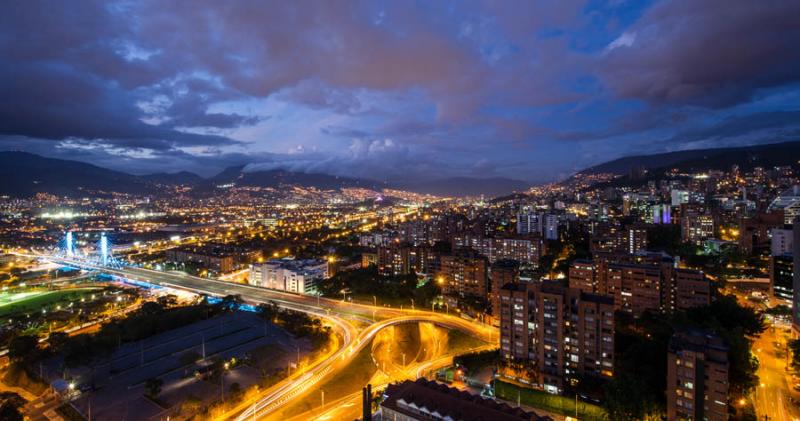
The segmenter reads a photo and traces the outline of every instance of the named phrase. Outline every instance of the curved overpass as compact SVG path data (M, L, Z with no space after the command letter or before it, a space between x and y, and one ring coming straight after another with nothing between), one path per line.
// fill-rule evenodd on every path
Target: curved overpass
M246 302L251 304L274 303L283 308L299 311L320 317L328 321L341 332L343 341L339 349L335 349L316 361L305 371L298 372L268 390L264 396L248 407L245 403L227 412L223 418L228 418L228 414L240 413L236 420L250 419L270 413L291 399L303 393L331 374L345 367L375 336L382 329L396 324L426 322L450 329L456 329L469 333L493 344L496 332L488 326L446 314L417 310L401 310L296 294L218 280L134 267L120 268L110 268L84 262L50 256L27 256L47 259L56 263L100 271L127 279L214 296L239 295ZM360 331L347 319L356 320L369 326Z
M341 369L348 365L357 354L367 346L379 331L390 326L407 323L431 323L445 328L463 330L490 342L493 338L492 329L484 325L452 316L420 311L411 311L413 314L393 318L374 323L361 332L352 344L343 348L330 358L313 367L303 375L281 388L275 393L271 393L248 408L235 419L239 421L243 421L267 415L278 408L289 400L305 392L332 373Z

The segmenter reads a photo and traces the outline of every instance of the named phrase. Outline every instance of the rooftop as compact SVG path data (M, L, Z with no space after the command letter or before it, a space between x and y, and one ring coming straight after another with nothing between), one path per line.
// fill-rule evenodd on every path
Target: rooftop
M549 417L541 417L532 412L527 412L519 408L515 408L503 403L475 395L432 381L421 378L415 381L408 380L404 382L388 386L385 393L388 397L380 406L411 416L418 416L422 413L425 418L436 419L450 419L456 421L540 421L553 420Z

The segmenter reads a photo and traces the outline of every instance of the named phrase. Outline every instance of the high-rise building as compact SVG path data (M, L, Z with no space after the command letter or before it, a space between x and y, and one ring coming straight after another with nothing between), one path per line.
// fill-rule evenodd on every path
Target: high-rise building
M492 315L495 320L499 320L500 311L499 294L501 288L507 284L512 283L518 283L520 274L520 265L517 260L498 260L491 265L490 272L491 287L490 290L490 300L492 311Z
M653 311L683 309L711 304L712 284L706 275L701 271L680 268L676 268L673 259L666 255L654 253L646 254L612 254L602 253L597 255L595 261L577 260L571 264L569 272L569 286L586 292L613 296L618 310L625 311L637 316L648 310Z
M792 255L793 251L793 229L773 228L770 233L771 235L771 255L775 256Z
M717 421L728 420L729 367L728 358L728 349L721 338L700 332L689 332L673 334L668 347L667 362L667 417L668 421L687 420L700 420Z
M379 247L377 251L377 264L379 273L386 275L403 275L413 273L414 269L411 259L411 246L404 244L394 244L387 247Z
M491 264L498 260L509 259L516 260L522 263L537 265L542 253L543 244L540 237L524 238L493 238L463 233L453 237L453 249L466 248L470 248L485 256Z
M634 224L623 227L617 224L598 224L593 231L590 240L590 248L592 252L628 253L632 254L641 252L647 250L647 230L644 225Z
M543 235L545 239L550 240L559 240L559 220L558 215L552 214L544 214L543 229Z
M715 229L714 219L712 215L701 213L695 210L686 210L681 217L681 233L682 241L691 243L701 247L705 240L714 237Z
M617 264L607 264L605 275L606 294L614 297L617 309L628 312L638 316L647 310L657 311L661 309L662 293L662 272L660 267L647 265Z
M795 332L800 334L800 218L796 218L794 221L793 228L794 237L793 242L793 293L792 306L793 314L792 319Z
M781 193L778 197L776 197L768 207L768 211L773 211L782 210L783 212L785 225L792 224L795 219L800 215L800 185L795 185L790 189Z
M679 206L683 204L689 203L689 195L688 191L683 190L679 190L673 189L671 192L671 206Z
M543 231L543 225L542 214L529 212L522 212L517 214L517 233L522 235L533 234L541 234Z
M432 247L425 244L418 246L414 246L409 243L394 243L386 247L379 247L377 250L377 267L380 274L387 275L402 275L418 273L425 274L436 274L439 270L439 253Z
M751 217L741 218L739 225L739 248L746 253L762 252L771 248L771 241L770 237L771 231L784 227L784 216L782 210L778 210L771 213L759 213Z
M794 289L793 281L794 277L794 257L790 254L771 256L769 268L770 276L770 284L774 295L779 298L791 301L793 299Z
M701 271L679 268L674 268L668 272L670 277L668 286L671 297L666 303L662 303L662 307L666 309L688 309L694 307L706 306L710 304L712 295L711 284L706 275Z
M486 258L478 253L467 249L462 249L451 254L440 256L441 266L439 274L442 278L444 283L443 290L444 295L457 298L475 297L483 299L488 299L488 263Z
M532 377L526 379L552 393L560 393L566 381L585 375L613 376L614 340L614 303L611 297L589 294L574 288L565 287L559 282L545 281L528 283L506 284L500 292L501 355L508 365L516 367L515 372L533 372Z
M593 261L589 260L579 260L574 260L570 267L568 277L569 287L577 289L587 293L600 293L598 284L597 267Z

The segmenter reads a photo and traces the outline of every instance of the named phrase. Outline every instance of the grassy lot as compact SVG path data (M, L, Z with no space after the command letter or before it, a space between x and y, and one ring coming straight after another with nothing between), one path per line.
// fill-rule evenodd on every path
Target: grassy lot
M448 334L449 336L448 341L448 352L456 354L465 353L482 346L487 345L487 343L475 337L457 330L449 330Z
M89 292L101 290L101 288L78 288L56 291L46 291L19 293L4 293L0 294L0 317L4 317L12 314L36 311L61 301L74 301Z
M518 398L522 404L548 411L568 416L575 416L575 399L558 395L549 394L543 391L520 387L509 383L495 380L494 384L496 397L512 402L516 402ZM578 406L578 419L582 420L597 421L605 421L607 418L605 411L600 407L596 405L579 401Z

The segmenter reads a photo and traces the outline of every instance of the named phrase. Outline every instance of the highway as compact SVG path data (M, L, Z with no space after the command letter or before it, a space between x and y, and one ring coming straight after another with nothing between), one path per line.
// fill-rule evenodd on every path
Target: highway
M362 349L372 341L376 334L386 327L403 323L429 322L442 327L464 331L493 343L497 336L492 327L446 314L411 309L403 310L354 303L264 289L247 285L197 277L175 272L166 272L134 267L115 268L103 267L92 263L51 256L41 255L35 257L66 265L97 271L127 279L213 296L239 295L245 303L256 304L273 302L281 307L314 315L326 320L342 338L340 346L283 381L262 393L257 400L244 403L228 411L221 419L232 418L243 420L264 417L295 398L302 396L323 380L345 368ZM356 327L356 323L367 326L360 330Z

